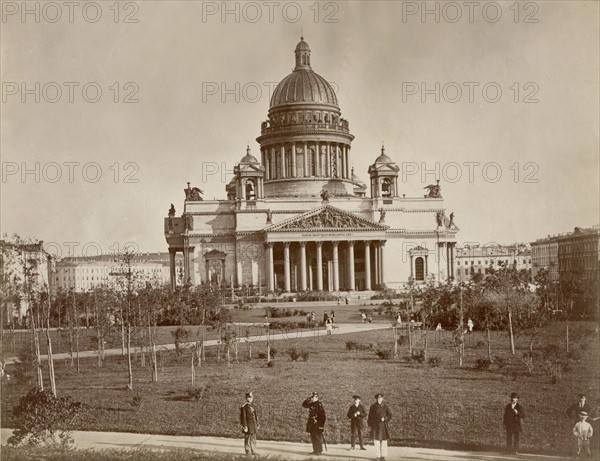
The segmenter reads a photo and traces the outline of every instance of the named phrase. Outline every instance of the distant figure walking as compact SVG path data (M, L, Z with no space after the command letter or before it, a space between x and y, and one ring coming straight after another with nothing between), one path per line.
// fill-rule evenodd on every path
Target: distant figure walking
M331 335L333 330L333 321L329 316L325 322L326 332L327 335Z
M473 333L474 323L472 319L470 317L467 322L468 333Z
M362 323L366 323L367 319L367 316L365 312L361 312L361 315Z
M368 425L371 430L371 436L373 440L377 456L377 461L384 461L388 453L388 439L390 438L388 422L392 419L392 414L387 405L383 403L383 394L379 393L375 395L376 402L370 408L368 418Z
M506 405L504 413L503 422L506 432L506 447L508 452L515 454L519 451L520 434L522 431L522 419L525 417L523 409L519 403L519 398L518 394L513 392L510 396L511 402Z
M396 317L396 324L399 326L403 325L402 324L401 316L401 312L399 311L398 310Z
M304 408L308 408L309 412L306 427L306 432L310 433L313 450L312 454L322 454L323 450L323 444L324 440L323 438L324 426L326 419L324 408L322 404L319 400L319 396L317 392L313 392L310 398L305 399L302 405Z
M310 315L311 315L311 320L313 323L316 322L316 316L314 311L312 311Z
M577 440L577 455L579 456L584 449L587 456L591 456L590 445L590 440L593 435L593 429L591 425L587 422L588 413L584 411L579 413L579 420L574 426L572 431Z
M244 435L244 443L245 453L248 455L256 455L256 439L257 430L260 426L259 425L256 409L253 404L253 395L251 391L245 394L246 401L240 409L240 422L242 426L242 431Z

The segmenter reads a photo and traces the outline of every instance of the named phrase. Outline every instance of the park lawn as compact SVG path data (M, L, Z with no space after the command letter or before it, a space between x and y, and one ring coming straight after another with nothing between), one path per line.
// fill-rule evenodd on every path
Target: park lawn
M510 392L518 391L527 414L522 441L523 451L567 454L572 451L571 423L564 415L565 408L574 400L577 392L586 391L593 406L599 402L598 337L593 323L570 323L571 348L580 358L556 385L539 365L529 377L521 358L528 345L526 337L518 337L517 352L506 375L497 371L475 371L473 366L477 357L485 356L484 334L479 332L466 340L466 364L460 369L449 331L439 337L429 332L429 355L441 357L442 363L437 367L409 363L402 358L409 352L406 345L399 347L399 359L379 360L373 350L346 350L346 342L351 340L364 345L373 344L373 348L392 349L394 340L391 330L295 339L293 335L273 343L278 352L271 368L266 367L266 360L255 358L267 348L264 342L253 344L253 359L248 361L245 345L240 343L239 362L229 366L216 360L216 348L209 348L206 362L196 370L196 387L205 387L205 393L199 402L187 396L191 386L190 355L177 358L174 352L161 352L158 383L151 383L149 367L141 368L138 355L135 360L134 392L126 391L127 376L125 359L119 356L107 358L104 368L95 368L95 360L83 361L79 375L63 363L56 368L58 395L69 395L88 406L76 428L86 430L240 437L238 413L245 391L253 390L261 419L260 438L279 440L309 441L305 430L306 411L300 404L312 391L319 391L327 412L326 437L330 443L347 443L349 434L346 412L354 392L362 395L366 404L372 404L374 393L382 391L394 415L391 425L392 444L469 449L499 449L503 444L502 413ZM11 427L10 409L27 389L24 385L2 382L2 427ZM546 328L541 343L564 345L565 323L558 323ZM506 332L494 332L492 353L510 359ZM308 360L292 362L285 352L293 347L310 352ZM142 403L138 407L133 404L133 395L140 395ZM415 347L422 347L422 339Z
M314 311L317 321L321 321L325 312L329 313L334 310L337 323L361 323L360 308L375 308L380 301L364 301L369 306L340 304L339 306L334 302L294 303L289 302L283 303L255 304L249 309L229 309L232 322L254 324L237 327L239 336L264 334L264 328L259 325L266 323L266 305L284 310L310 312ZM32 335L30 330L17 330L13 332L5 330L4 349L7 357L14 357L23 347L32 347ZM210 326L204 325L182 325L181 327L188 331L187 341L200 341L203 337L208 340L218 338L218 332ZM50 332L53 353L64 353L69 352L69 332L66 327L60 331L54 328ZM97 349L97 331L92 327L87 328L82 325L79 330L79 343L80 351ZM156 345L173 344L174 338L172 333L181 326L157 326L156 339ZM121 348L122 344L120 327L115 325L105 337L105 349ZM132 340L132 346L137 347L141 343L147 344L146 337L147 328L135 328ZM270 321L283 323L307 321L305 315L297 315L288 317L271 318ZM47 346L45 332L40 332L40 348L41 354L47 354ZM374 313L373 318L375 322L387 322L391 320L383 314Z

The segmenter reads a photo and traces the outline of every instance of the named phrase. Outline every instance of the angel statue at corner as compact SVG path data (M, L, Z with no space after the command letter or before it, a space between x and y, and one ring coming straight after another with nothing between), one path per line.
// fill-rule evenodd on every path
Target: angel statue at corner
M428 190L426 197L431 198L441 198L441 187L439 184L439 180L437 180L435 185L431 184L423 188Z
M190 187L190 182L186 182L188 187L184 190L186 199L184 200L189 201L201 201L203 200L201 196L201 195L205 193L200 189L196 187Z

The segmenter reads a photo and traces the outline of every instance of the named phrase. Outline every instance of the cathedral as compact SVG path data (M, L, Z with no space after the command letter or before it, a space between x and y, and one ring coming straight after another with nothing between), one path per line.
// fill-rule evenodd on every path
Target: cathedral
M337 97L331 85L312 69L310 46L301 38L295 49L295 68L277 86L272 95L266 121L261 122L259 138L260 154L255 156L249 148L234 169L234 177L226 187L227 198L222 200L204 200L200 189L187 184L183 214L177 217L173 204L164 223L164 230L170 254L170 275L172 287L179 283L212 283L227 287L260 286L267 290L291 293L310 290L346 293L404 287L411 279L420 284L427 280L444 281L454 276L454 251L457 230L452 214L447 217L439 181L412 197L399 193L398 175L400 167L383 149L368 169L369 183L359 180L352 165L351 144L353 140L348 120L342 117ZM183 254L183 274L177 276L175 262L178 251Z

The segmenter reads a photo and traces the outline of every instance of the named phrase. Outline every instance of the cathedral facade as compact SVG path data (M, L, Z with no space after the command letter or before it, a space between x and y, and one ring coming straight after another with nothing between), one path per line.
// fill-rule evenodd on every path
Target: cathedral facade
M430 279L442 281L454 276L454 251L457 229L452 214L447 218L439 183L427 186L427 192L417 197L400 196L398 180L399 166L383 149L368 170L369 184L358 179L352 166L351 144L354 137L350 132L348 120L342 117L336 94L328 82L311 69L311 49L302 37L295 50L295 68L278 85L272 94L267 120L262 122L259 138L260 154L254 157L249 148L234 169L234 177L226 187L227 199L210 201L202 199L202 191L187 184L183 215L176 217L173 204L163 225L171 259L171 283L215 283L222 286L261 286L270 291L296 292L311 290L338 292L368 291L403 287L410 279L420 283ZM179 278L175 268L175 257L179 251L183 254L184 273Z

